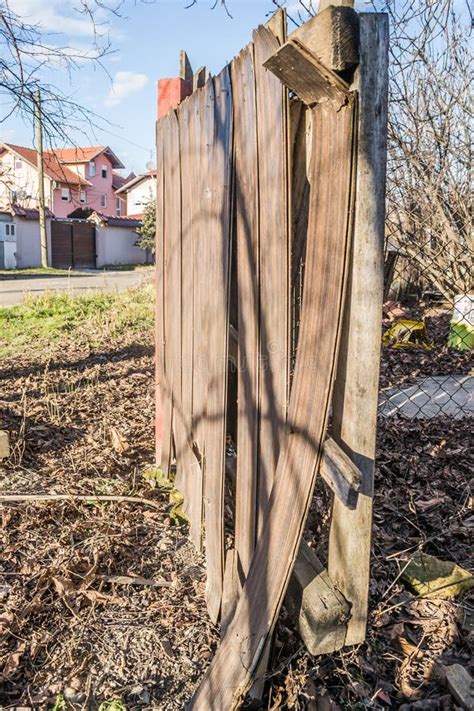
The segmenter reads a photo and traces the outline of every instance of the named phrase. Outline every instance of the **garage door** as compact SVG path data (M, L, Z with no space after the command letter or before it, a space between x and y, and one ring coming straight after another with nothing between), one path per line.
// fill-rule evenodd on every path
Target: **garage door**
M95 226L90 223L84 222L69 222L52 220L51 225L51 262L53 267L58 268L96 268L96 263Z

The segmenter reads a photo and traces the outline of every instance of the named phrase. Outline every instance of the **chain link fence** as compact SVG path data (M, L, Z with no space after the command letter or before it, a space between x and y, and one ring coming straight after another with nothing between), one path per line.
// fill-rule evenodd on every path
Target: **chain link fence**
M474 296L470 288L472 252L458 241L444 242L441 248L437 241L396 240L392 237L386 242L381 377L379 412L382 417L400 416L404 418L431 418L441 416L456 418L468 417L474 415L472 364L472 351L474 344Z

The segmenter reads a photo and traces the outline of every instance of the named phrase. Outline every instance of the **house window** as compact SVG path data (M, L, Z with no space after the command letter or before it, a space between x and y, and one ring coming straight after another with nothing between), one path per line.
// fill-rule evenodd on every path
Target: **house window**
M100 198L100 204L102 208L106 208L107 206L107 196L106 194L102 194Z
M89 177L94 177L96 174L96 170L95 161L90 161L89 164Z
M116 216L121 216L121 200L120 198L116 198Z
M23 166L22 160L20 159L15 159L15 169L17 170L21 170Z
M6 223L5 226L5 235L8 237L14 237L15 235L15 225L12 223Z
M80 201L81 203L85 203L86 201L86 191L80 191Z
M102 164L101 172L102 176L102 178L107 178L108 174L108 168L106 164Z
M69 188L62 188L61 191L61 200L69 202L70 200L70 192Z

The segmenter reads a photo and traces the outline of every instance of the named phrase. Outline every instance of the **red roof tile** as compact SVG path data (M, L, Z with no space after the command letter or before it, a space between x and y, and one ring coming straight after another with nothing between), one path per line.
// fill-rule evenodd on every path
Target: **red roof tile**
M58 158L60 160L67 163L84 162L88 162L108 148L104 145L102 146L72 147L70 147L59 149L54 149L54 153Z
M25 208L21 206L13 203L10 207L11 212L16 216L21 217L28 220L39 220L39 213L38 209L34 208ZM45 210L45 214L47 218L53 218L54 214L46 206Z
M107 155L112 164L113 168L124 168L124 166L108 145L103 145L101 146L71 147L67 147L60 149L55 149L48 152L54 153L61 162L68 163L85 163L94 159L103 153Z
M53 153L46 151L44 154L44 166L45 174L50 178L59 182L71 185L75 185L88 186L90 183L73 171L62 164L59 160ZM37 154L36 150L8 143L4 143L5 147L18 155L32 165L36 167L37 163Z
M125 216L121 217L115 216L108 216L98 211L94 211L87 220L90 221L102 223L111 226L128 228L132 228L136 229L142 225L142 221L131 216Z

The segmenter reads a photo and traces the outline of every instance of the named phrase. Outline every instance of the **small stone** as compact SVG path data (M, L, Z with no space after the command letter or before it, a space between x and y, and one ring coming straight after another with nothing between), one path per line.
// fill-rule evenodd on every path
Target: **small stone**
M449 689L452 695L461 708L470 711L474 708L474 682L468 670L458 664L447 666L446 673L446 681Z
M473 587L474 587L474 578L468 571L451 561L444 561L420 551L413 556L403 573L402 577L412 590L420 595L443 599L447 599Z

